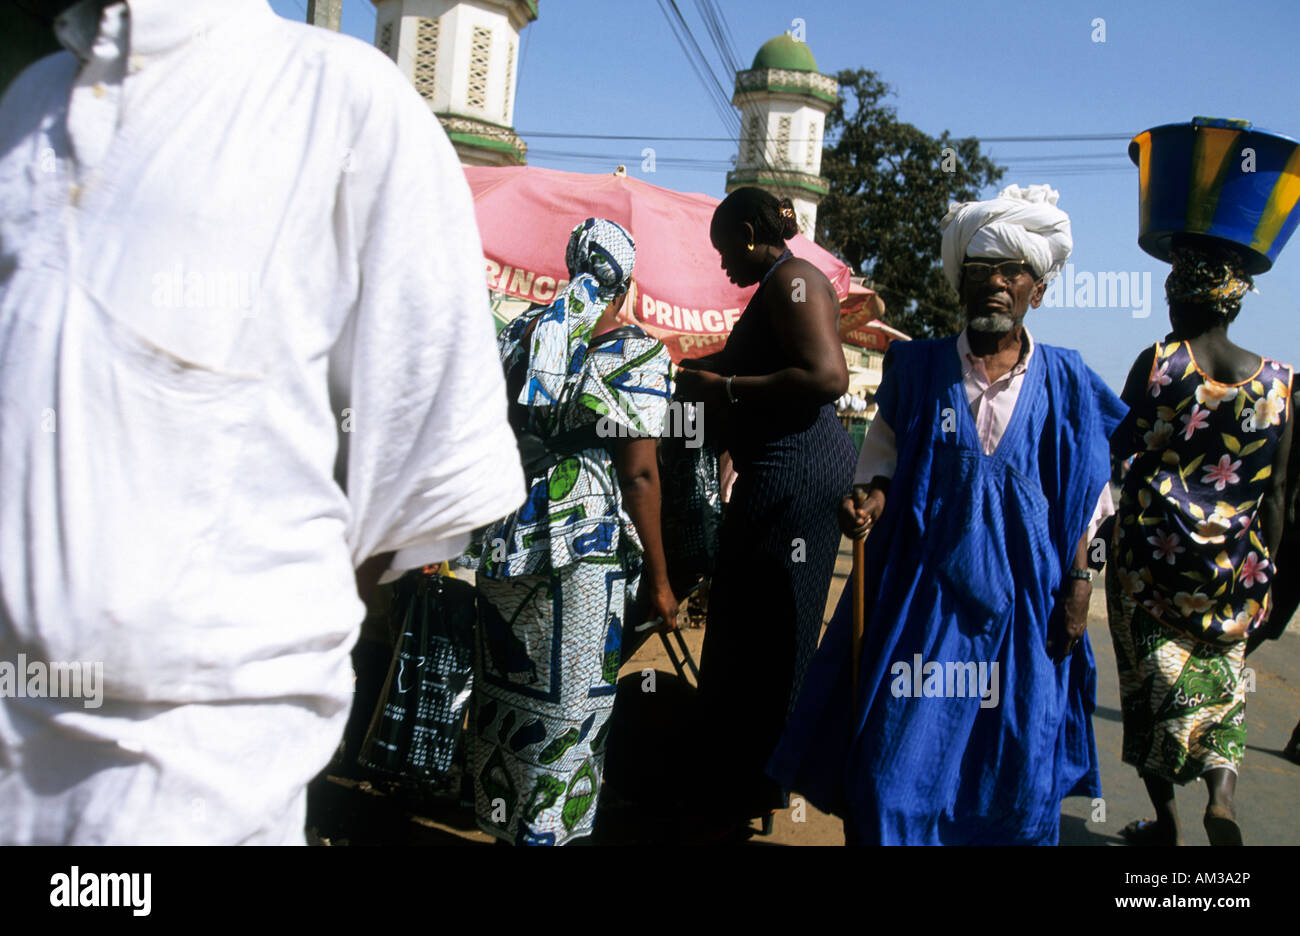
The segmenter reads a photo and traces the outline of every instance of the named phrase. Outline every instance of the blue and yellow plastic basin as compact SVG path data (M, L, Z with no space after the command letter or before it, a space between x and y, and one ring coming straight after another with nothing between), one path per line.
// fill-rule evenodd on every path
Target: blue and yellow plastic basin
M1189 123L1160 125L1140 133L1129 143L1129 156L1139 168L1140 208L1139 245L1144 251L1168 263L1172 237L1178 233L1204 235L1236 246L1247 259L1248 272L1256 274L1268 271L1300 221L1300 141L1258 128L1243 120L1197 117Z

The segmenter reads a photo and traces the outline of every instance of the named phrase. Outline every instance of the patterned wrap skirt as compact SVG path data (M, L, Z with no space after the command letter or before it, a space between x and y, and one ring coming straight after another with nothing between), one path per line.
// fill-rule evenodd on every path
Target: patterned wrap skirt
M500 839L522 845L557 845L591 834L601 782L608 725L615 698L627 589L636 587L621 564L578 562L557 572L495 580L480 576L474 703L471 716L469 764L475 783L475 808L479 828Z
M1110 571L1105 578L1109 626L1116 655L1122 702L1123 760L1143 773L1183 785L1213 768L1239 769L1246 747L1244 658L1245 640L1226 648L1199 641L1157 620L1122 589L1117 575Z

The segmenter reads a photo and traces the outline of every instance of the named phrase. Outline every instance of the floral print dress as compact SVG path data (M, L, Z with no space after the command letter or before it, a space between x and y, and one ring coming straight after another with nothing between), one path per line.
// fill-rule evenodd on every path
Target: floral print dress
M1157 343L1145 396L1122 425L1133 459L1122 488L1107 587L1110 624L1117 655L1124 708L1124 760L1149 773L1182 783L1214 767L1239 765L1245 745L1243 667L1245 638L1263 622L1267 594L1274 571L1258 518L1289 409L1293 377L1291 367L1265 358L1252 378L1232 385L1213 381L1200 369L1187 342Z

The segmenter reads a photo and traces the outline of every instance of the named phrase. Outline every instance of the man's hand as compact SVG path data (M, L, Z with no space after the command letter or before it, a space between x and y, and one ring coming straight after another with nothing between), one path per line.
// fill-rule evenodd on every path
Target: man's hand
M1077 643L1086 632L1087 618L1092 591L1091 583L1083 579L1067 578L1063 584L1049 624L1047 647L1048 654L1056 663L1065 660L1074 650Z
M885 502L884 494L880 489L855 486L852 495L843 499L838 510L837 519L842 533L852 539L862 539L878 520L883 511Z

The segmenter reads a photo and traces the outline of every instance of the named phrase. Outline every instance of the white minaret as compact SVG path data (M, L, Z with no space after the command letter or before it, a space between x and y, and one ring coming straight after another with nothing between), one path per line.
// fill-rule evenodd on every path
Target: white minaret
M329 29L336 32L340 31L341 13L342 0L307 0L306 21L310 24Z
M437 115L464 164L496 166L523 164L527 147L514 132L513 123L520 31L538 16L537 0L373 0L377 9L375 45L393 59Z
M838 86L834 78L818 73L816 61L807 45L787 33L765 42L756 55L750 70L737 72L733 103L741 112L742 122L740 148L735 169L727 174L726 192L745 186L756 186L792 200L800 232L810 239L814 237L817 206L828 190L828 181L819 175L825 117L836 101Z

